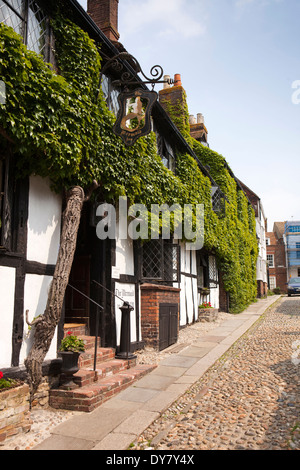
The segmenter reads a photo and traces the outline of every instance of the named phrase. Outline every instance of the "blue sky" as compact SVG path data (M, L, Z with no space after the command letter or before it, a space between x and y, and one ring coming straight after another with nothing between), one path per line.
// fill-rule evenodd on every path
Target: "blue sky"
M300 0L119 0L119 25L120 41L130 53L134 55L148 76L152 65L160 64L166 74L173 76L180 72L187 96L190 114L203 113L207 127L210 147L223 155L235 174L261 198L268 221L268 230L272 230L273 222L293 219L300 221L300 103L296 104L300 99L293 102L292 97L298 90L292 88L293 83L300 80L300 34L299 30ZM85 7L86 1L81 0L81 4Z

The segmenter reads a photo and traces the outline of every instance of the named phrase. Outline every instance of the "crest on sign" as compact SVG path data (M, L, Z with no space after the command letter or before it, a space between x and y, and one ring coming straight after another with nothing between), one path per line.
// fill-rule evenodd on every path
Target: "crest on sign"
M157 99L157 93L153 91L146 91L141 89L137 89L131 92L123 92L118 96L119 110L114 128L115 134L121 137L126 145L129 146L133 145L139 137L149 134L151 130L151 111L154 104Z

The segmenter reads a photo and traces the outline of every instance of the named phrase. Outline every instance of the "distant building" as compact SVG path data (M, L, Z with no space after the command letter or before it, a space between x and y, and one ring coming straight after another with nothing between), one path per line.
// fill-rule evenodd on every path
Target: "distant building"
M239 182L248 198L255 212L256 224L256 233L258 244L259 251L258 253L256 274L257 280L257 297L260 298L266 296L268 288L267 267L266 235L267 220L265 215L263 206L261 200L251 189L246 186L243 182L239 181Z
M273 232L267 232L266 235L267 262L268 268L268 281L269 289L272 290L276 288L280 288L281 293L287 293L287 269L286 258L285 235L285 222L275 222L273 228Z
M286 248L287 272L287 279L294 277L300 277L300 221L286 221L285 224L284 237Z

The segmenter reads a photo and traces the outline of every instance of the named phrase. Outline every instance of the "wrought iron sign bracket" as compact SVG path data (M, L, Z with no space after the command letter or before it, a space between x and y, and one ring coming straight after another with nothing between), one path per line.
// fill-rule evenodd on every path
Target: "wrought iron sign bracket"
M171 79L167 80L162 80L163 74L163 70L160 65L156 65L152 67L150 71L151 77L147 77L144 73L138 61L132 55L127 52L122 52L107 61L101 70L100 83L101 84L102 77L108 69L112 69L116 72L121 74L120 79L112 81L112 85L119 87L124 87L124 91L129 91L129 87L144 84L152 84L152 92L156 84L161 83L165 83L174 84L174 80ZM122 72L124 69L124 65L123 61L127 61L133 70L131 73L128 69L126 71ZM136 80L136 75L140 73L145 78L141 81Z
M139 137L149 134L151 130L151 113L153 106L157 100L158 96L154 89L155 85L159 83L167 83L172 84L175 82L171 79L167 80L162 79L163 75L163 70L161 66L157 65L153 66L150 71L151 77L146 76L137 60L127 52L121 52L106 62L101 71L99 89L102 82L102 76L106 73L108 69L112 69L121 77L112 81L112 85L121 89L121 91L118 97L119 109L116 122L113 129L116 135L120 136L127 146L133 145ZM152 90L150 91L142 87L143 84L152 84ZM124 60L130 65L133 71L132 73L128 67L124 72ZM143 79L137 81L137 73L143 75Z

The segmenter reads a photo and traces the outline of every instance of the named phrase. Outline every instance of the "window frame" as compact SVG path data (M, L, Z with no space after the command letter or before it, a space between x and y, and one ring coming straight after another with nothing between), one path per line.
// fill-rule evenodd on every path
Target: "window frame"
M112 78L108 75L103 73L102 77L101 88L104 98L104 99L109 110L116 116L117 116L120 106L118 101L118 97L120 93L120 90L116 87L112 85ZM115 96L115 98L113 98L113 93Z
M165 167L175 173L175 155L174 151L172 147L164 136L157 131L156 132L156 137L158 153L160 156Z
M275 258L274 254L270 254L272 253L268 254L267 255L267 259L268 267L270 268L274 268L275 266ZM269 261L268 257L272 257L272 266L270 263L270 259Z
M300 233L300 226L298 225L294 225L296 226L290 225L292 226L288 226L287 229L287 233Z
M181 248L179 244L175 244L170 240L160 239L152 239L144 243L141 247L140 279L144 282L152 281L150 282L169 284L180 283L181 269ZM149 253L144 252L149 249L150 250L156 250L160 257L158 266L157 262L152 268L152 273L157 270L157 275L149 275L145 274L146 269L145 263L147 263L147 255L149 258ZM176 259L174 264L168 264L168 257L167 250L172 250L172 256L176 252Z
M6 7L10 10L11 14L7 19L11 18L11 15L16 15L21 22L20 31L15 31L22 36L24 44L28 47L28 49L42 55L46 62L50 62L51 57L50 44L50 30L49 19L40 7L38 3L34 0L20 0L21 2L22 13L18 12L10 0L1 0ZM31 30L30 26L32 22L34 16L41 26L43 21L44 24L44 33L40 35L39 41L43 36L43 46L36 50L33 46L37 44L37 41L30 43L31 33L34 29ZM41 15L44 17L42 19L37 17L37 15ZM0 22L4 22L6 24L4 20L3 21L0 16ZM1 14L1 7L0 12Z
M277 286L277 281L276 276L270 276L269 278L270 290L272 290L276 288ZM274 285L272 287L272 281Z

